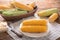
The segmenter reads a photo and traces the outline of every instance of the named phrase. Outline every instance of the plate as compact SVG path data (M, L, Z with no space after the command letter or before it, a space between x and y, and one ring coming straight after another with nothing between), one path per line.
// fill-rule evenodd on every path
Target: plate
M32 33L22 32L20 28L22 27L22 23L21 22L19 29L20 32L26 36L31 37L36 37L34 38L39 37L43 37L48 35L49 31L49 26L47 32L41 33Z

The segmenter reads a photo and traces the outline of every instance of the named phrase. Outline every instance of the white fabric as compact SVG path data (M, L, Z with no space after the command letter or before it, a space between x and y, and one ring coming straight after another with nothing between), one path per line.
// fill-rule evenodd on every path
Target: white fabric
M50 31L48 35L44 37L40 38L32 38L24 36L22 37L24 38L20 38L16 35L13 35L13 33L8 31L9 35L16 40L55 40L60 37L60 24L56 23L50 23L49 26ZM17 29L22 21L28 19L32 19L32 18L36 19L33 17L27 17L29 18L25 18L17 22L9 24L13 27L14 27L15 30L19 33L17 30Z

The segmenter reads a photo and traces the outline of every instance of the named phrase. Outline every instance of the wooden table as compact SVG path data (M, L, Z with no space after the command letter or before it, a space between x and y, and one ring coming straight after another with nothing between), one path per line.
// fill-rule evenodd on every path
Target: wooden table
M0 40L13 40L8 34L7 32L2 32L4 33L0 33Z
M49 3L48 5L51 4L51 6L47 6L47 4L46 2L49 0L45 0L45 2L43 3L45 3L45 7L42 6L44 6L42 2L40 1L42 0L38 0L38 2L36 2L36 5L38 5L39 10L48 8L52 8L55 7L60 8L59 2L60 4L59 0L57 1L58 0L53 0L54 2L53 4ZM3 32L5 33L0 33L0 40L13 40L8 34L7 32ZM28 3L32 1L32 0L19 0L24 3ZM60 38L58 39L56 40L60 40ZM52 2L52 0L50 1ZM37 0L34 0L35 1ZM55 2L56 1L56 4ZM58 6L57 7L57 5L58 5Z

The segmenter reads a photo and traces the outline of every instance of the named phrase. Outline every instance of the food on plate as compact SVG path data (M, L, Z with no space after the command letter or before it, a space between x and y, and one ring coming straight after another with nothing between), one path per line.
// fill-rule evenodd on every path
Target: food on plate
M24 26L25 25L41 25L46 26L47 23L45 19L36 20L32 19L30 20L26 20L22 22Z
M48 18L49 22L55 22L58 17L58 13L54 13Z
M21 30L24 32L36 33L42 32L46 32L47 30L47 26L37 26L39 25L35 26L32 26L28 25L30 26L25 25L27 26L22 26Z
M34 9L31 7L26 5L19 2L13 1L15 2L12 2L13 5L23 10L32 11Z
M58 11L58 9L56 8L50 8L52 9L43 10L38 12L38 16L43 17L49 16L53 14L53 13L57 13Z
M7 29L7 22L0 22L0 32L4 32L7 31L8 27Z
M22 32L26 32L33 33L38 33L47 32L47 21L44 19L38 20L32 19L30 20L26 20L22 22L21 28L20 28Z
M28 12L26 11L20 11L16 9L11 9L9 10L4 10L2 14L6 16L16 16L20 15L25 14Z

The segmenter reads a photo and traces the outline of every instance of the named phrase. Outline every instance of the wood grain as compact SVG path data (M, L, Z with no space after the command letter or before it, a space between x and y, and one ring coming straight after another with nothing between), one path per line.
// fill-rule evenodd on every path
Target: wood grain
M36 2L37 5L39 10L41 10L41 9L53 8L53 7L56 7L59 8L60 11L60 6L59 5L60 5L60 1L59 0L53 0L53 3L52 0L49 1L52 2L53 4L50 3L47 3L47 0L45 0L45 5L44 5L44 3L40 2L40 0ZM14 40L10 37L7 32L4 32L4 33L0 33L0 40ZM26 1L28 1L29 4L29 1L27 0L25 1L25 0L21 0L22 2L27 3ZM60 38L58 38L57 40L60 40ZM1 17L0 19L4 20ZM48 4L49 6L46 5ZM45 8L44 7L45 6ZM1 1L1 0L0 0ZM31 1L31 0L30 0ZM1 3L1 2L0 3ZM50 5L49 4L50 4Z
M0 33L0 40L13 40L8 34L7 32L2 32L4 33Z

